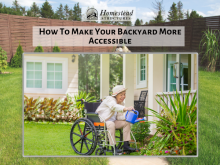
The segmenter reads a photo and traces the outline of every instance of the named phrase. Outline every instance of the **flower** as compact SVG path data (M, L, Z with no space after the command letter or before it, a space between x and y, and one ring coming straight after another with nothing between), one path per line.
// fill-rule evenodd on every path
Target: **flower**
M146 156L146 154L143 155Z
M169 153L170 152L166 150L165 153Z

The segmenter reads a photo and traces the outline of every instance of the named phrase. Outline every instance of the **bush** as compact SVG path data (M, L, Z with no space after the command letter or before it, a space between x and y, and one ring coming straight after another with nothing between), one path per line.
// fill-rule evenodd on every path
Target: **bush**
M149 126L150 128L150 124L147 122L139 122L134 124L133 124L131 129L134 136L136 140L137 141L142 143L143 146L144 140L145 138L149 136L150 131Z
M52 99L54 98L45 98L42 100L39 99L41 98L36 99L30 98L26 96L24 96L24 120L25 120L32 121L30 120L36 121L41 120L48 121L52 121L56 122L60 120L67 121L65 122L70 122L74 121L78 119L77 112L73 106L72 97L70 97L67 93L67 97L62 101L60 99L54 100Z
M154 121L151 123L155 123L157 128L157 132L156 132L155 136L160 133L162 137L160 141L159 140L156 147L157 149L158 147L160 152L164 149L169 149L171 154L171 150L177 150L176 148L181 148L181 150L178 150L178 155L179 154L184 155L196 155L197 147L197 123L196 125L197 117L197 109L196 104L197 102L196 93L195 93L191 102L190 106L187 106L190 94L190 90L185 96L184 101L181 101L181 98L183 98L183 94L181 92L181 97L177 91L176 90L176 95L174 95L174 100L172 99L170 95L169 94L169 98L172 108L172 109L168 106L164 100L164 99L168 100L167 96L165 95L164 94L164 98L158 95L159 99L155 101L164 109L160 113L148 108L159 120ZM151 146L150 145L148 149L155 149L155 148L151 148Z
M54 46L53 48L53 52L61 52L60 48L58 46Z
M19 45L14 56L11 61L11 65L10 63L11 66L16 68L21 67L22 67L22 58L23 50L21 44L20 46L20 42Z
M37 46L34 51L35 52L44 52L43 47L41 46Z
M0 46L0 72L1 74L2 70L7 68L7 55L6 51L4 51Z

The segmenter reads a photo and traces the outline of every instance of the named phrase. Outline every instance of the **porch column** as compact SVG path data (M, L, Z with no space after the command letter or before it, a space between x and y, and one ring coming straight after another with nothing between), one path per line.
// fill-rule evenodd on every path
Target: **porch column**
M127 107L130 106L134 106L134 54L123 54L123 85L126 86L124 87L129 89L126 92L125 106Z
M149 58L148 61L149 68L148 75L148 108L152 109L156 111L158 110L157 107L157 103L155 99L156 97L157 92L163 92L163 72L164 68L163 59L163 54L149 54L148 57ZM156 129L156 125L155 124L151 124L150 129L151 132L149 133L153 134L156 132L155 127ZM152 121L157 119L157 118L152 116L148 116L148 121ZM151 111L148 111L148 115L153 115Z
M106 96L109 96L109 54L101 54L100 57L100 99L102 99Z

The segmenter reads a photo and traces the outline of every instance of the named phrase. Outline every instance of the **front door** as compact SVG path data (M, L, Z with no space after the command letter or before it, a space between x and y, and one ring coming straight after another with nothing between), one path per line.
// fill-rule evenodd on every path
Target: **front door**
M181 91L189 90L191 87L191 54L167 54L166 57L166 91L169 92L176 91L177 88L177 91Z

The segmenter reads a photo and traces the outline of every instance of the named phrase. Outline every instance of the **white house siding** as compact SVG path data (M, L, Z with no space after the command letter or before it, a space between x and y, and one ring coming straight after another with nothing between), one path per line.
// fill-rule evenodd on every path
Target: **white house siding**
M137 60L136 56L137 56L135 53L134 58L134 100L139 100L139 98L141 91L146 90L148 90L148 80L149 82L148 78L148 74L149 70L148 63L149 63L148 54L147 57L147 78L146 76L147 80L147 88L138 88L137 90L136 85L137 69ZM146 107L148 107L148 94L147 96L145 106ZM145 110L145 114L147 115L148 114L148 110Z
M59 94L41 93L25 93L23 94L29 97L38 98L40 96L41 98L48 97L56 99L60 98L64 98L65 97L67 93L73 96L78 93L78 54L75 54L74 53L75 57L75 61L73 64L72 60L72 56L73 54L64 54L66 53L56 54L49 54L44 53L46 54L25 54L25 56L39 56L55 58L56 57L64 58L68 58L68 75L67 73L68 79L68 87L66 93L66 94Z

